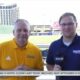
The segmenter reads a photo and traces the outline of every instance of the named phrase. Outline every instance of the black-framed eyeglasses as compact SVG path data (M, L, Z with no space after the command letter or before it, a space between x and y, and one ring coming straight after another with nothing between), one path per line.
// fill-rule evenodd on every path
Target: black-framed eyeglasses
M65 23L59 24L62 26L73 26L75 24L72 22L68 22L70 23Z

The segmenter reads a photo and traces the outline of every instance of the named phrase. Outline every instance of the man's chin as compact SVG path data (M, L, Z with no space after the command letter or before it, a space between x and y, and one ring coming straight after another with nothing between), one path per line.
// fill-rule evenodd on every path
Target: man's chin
M26 39L20 39L19 42L26 42L28 40Z
M66 38L71 38L73 36L71 35L65 35Z
M24 46L28 43L24 42L20 42L20 44L19 42L20 46Z
M27 43L27 40L20 40L19 43L23 44Z

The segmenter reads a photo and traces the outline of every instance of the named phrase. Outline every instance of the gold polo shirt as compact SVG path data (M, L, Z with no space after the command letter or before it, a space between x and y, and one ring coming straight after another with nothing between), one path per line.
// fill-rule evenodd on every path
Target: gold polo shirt
M28 42L28 44L24 47L22 48L18 47L14 39L12 40L11 40L7 42L1 44L0 47L0 69L3 70L13 70L17 67L21 65L23 65L28 66L28 67L33 69L34 70L43 70L43 64L41 51L37 48L39 47L34 46L32 43ZM27 76L25 77L8 77L0 78L0 80L36 80L35 77L31 77Z

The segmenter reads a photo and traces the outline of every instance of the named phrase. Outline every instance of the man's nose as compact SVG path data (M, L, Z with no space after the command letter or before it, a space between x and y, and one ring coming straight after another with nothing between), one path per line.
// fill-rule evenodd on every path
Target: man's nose
M22 29L21 34L25 34L25 30L24 32Z

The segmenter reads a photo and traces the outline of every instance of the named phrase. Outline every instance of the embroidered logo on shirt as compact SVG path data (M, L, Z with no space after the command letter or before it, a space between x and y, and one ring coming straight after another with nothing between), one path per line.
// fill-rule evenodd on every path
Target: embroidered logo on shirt
M27 55L27 58L35 58L35 56L33 55Z
M9 57L8 55L6 58L7 61L10 61L11 59L10 55Z
M62 57L56 57L55 60L63 61L65 59Z
M80 50L73 50L73 53L78 54L80 54Z

